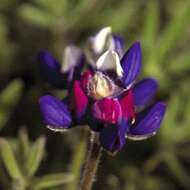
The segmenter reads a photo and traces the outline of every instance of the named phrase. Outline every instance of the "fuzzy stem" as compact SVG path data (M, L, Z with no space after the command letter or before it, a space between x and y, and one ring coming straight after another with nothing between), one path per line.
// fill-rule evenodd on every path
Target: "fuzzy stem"
M12 190L26 190L26 182L22 180L13 180L12 186Z
M82 173L82 178L81 183L80 190L91 190L92 188L93 183L95 179L96 174L102 149L100 144L98 143L97 138L97 134L92 133L91 136L90 143L90 147L88 153L87 159L85 163L84 170L83 175Z

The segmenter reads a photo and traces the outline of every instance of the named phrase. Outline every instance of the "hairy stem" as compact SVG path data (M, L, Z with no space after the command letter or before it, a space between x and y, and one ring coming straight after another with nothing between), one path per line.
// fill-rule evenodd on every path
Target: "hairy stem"
M13 180L12 186L12 190L26 190L26 183L25 185L26 182L22 180Z
M102 149L100 144L98 143L97 138L98 138L97 134L92 133L91 136L90 143L90 147L88 153L87 159L85 163L84 170L83 175L82 173L82 178L81 183L80 190L91 190L92 188L93 183L95 179L96 174Z

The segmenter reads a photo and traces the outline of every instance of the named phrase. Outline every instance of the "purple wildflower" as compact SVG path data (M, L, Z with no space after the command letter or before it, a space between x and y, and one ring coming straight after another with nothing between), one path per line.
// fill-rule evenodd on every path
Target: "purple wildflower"
M71 57L64 67L67 71L61 73L61 68L56 60L48 52L43 52L41 55L47 78L50 79L55 76L53 79L54 83L56 78L62 84L72 81L68 86L69 92L67 101L58 99L49 95L42 96L40 99L40 106L43 118L48 128L54 131L62 131L74 127L78 124L89 124L91 130L99 133L99 139L101 144L104 149L112 153L121 150L127 139L138 140L143 140L156 134L160 126L164 116L166 107L164 103L158 102L150 106L149 105L157 91L158 86L156 81L151 78L144 79L137 83L136 81L141 69L142 56L140 42L135 42L124 55L123 51L123 42L121 38L111 34L111 28L103 28L96 36L90 38L91 48L91 57L88 53L87 59L90 63L89 69L79 75L81 71L81 57L82 53L76 55L71 53ZM145 110L141 111L145 107L149 106Z

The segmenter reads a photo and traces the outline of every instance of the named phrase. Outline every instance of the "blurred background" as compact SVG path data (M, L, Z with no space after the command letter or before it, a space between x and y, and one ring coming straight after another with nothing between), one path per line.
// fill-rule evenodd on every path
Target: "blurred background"
M184 0L108 0L4 0L0 0L0 189L7 190L45 189L50 190L76 190L78 184L80 171L86 150L87 135L84 129L78 129L62 134L53 133L45 128L40 115L38 101L40 96L47 93L51 93L61 97L63 92L51 87L43 80L39 71L39 63L37 59L38 52L42 49L47 49L53 52L60 61L65 46L71 43L84 47L88 36L95 33L104 26L111 26L114 32L124 37L127 50L133 41L140 40L143 50L143 71L141 76L153 76L159 81L160 87L156 99L167 101L168 108L166 116L158 135L146 141L133 142L129 141L119 154L114 157L105 154L103 155L94 189L102 190L106 189L113 190L190 190L190 77L190 0Z

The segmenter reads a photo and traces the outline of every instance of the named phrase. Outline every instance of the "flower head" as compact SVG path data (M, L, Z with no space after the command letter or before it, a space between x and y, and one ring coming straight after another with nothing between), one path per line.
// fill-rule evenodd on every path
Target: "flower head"
M91 51L90 62L88 54L87 59L90 63L89 69L85 72L81 72L81 51L74 49L70 53L66 52L70 57L66 59L64 64L61 69L58 65L57 61L48 53L43 53L43 63L48 67L48 71L51 76L47 75L51 78L54 74L58 75L59 83L62 80L73 81L68 85L69 91L67 100L59 100L53 96L47 95L40 97L40 106L43 118L48 128L54 131L62 131L74 127L78 124L89 124L91 130L99 134L99 140L103 148L111 153L119 151L124 146L126 139L141 140L148 138L156 134L160 126L164 116L166 107L164 103L160 102L150 105L150 103L156 93L158 86L156 81L151 78L146 78L138 82L136 82L141 69L142 59L142 55L140 43L136 41L124 54L123 43L120 37L115 36L111 34L110 27L102 29L96 36L90 38L91 48L89 52ZM146 106L147 108L143 110Z

